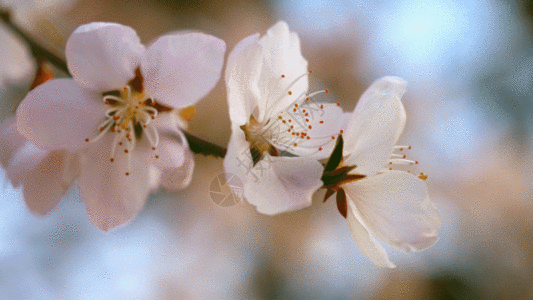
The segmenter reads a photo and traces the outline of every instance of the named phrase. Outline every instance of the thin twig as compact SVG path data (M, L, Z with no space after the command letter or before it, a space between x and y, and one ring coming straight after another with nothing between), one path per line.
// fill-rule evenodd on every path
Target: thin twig
M35 58L44 60L49 62L57 68L69 75L70 75L65 59L40 44L26 32L12 22L9 11L3 10L0 9L0 18L10 30L11 30L27 43L30 48L32 53ZM184 132L189 144L190 149L193 153L200 154L207 156L211 155L217 157L223 158L225 156L227 149L186 132Z

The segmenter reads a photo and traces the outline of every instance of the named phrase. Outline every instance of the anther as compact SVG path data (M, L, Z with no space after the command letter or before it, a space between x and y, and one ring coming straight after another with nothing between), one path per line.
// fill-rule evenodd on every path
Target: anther
M288 91L288 95L292 95L292 92L290 91Z
M119 145L122 145L124 143L120 142L119 141Z
M85 141L88 142L89 142L89 138L86 138Z
M125 149L124 151L125 153L129 153L128 149Z
M306 98L306 101L310 101L310 98Z
M125 175L128 176L129 176L129 172L126 172Z
M337 102L337 106L340 106L341 105L340 102Z
M156 147L154 146L153 145L152 150L156 150Z
M340 133L342 134L344 132L341 128Z
M310 125L307 127L310 129L312 129L312 126Z
M154 157L157 159L160 157L157 155Z
M152 121L154 118L155 120L155 116L151 116Z
M295 148L297 145L297 143L294 143Z
M327 89L325 89L325 93L329 93L329 90Z
M335 136L332 136L333 141L335 138Z
M309 70L310 75L312 72L312 70Z
M298 104L293 105L296 107L298 107Z
M319 121L320 124L323 124L325 122L323 121Z
M281 75L281 78L285 78L285 75Z
M317 150L321 151L322 149L322 147L318 147L320 148Z
M110 162L114 162L114 158L110 158Z

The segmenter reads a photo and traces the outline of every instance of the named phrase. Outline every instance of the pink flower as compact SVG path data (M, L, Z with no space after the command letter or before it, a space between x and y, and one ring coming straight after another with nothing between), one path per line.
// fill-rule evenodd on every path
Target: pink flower
M79 153L80 167L79 174L80 190L93 224L101 230L108 230L128 222L142 209L155 180L168 189L181 189L189 184L194 164L186 139L178 126L180 122L178 109L193 105L207 94L219 80L225 51L225 43L219 39L202 33L187 33L162 36L146 49L132 28L115 23L91 23L77 28L66 43L67 64L74 79L57 79L46 82L29 93L17 109L17 127L20 133L39 149L51 151L58 150Z

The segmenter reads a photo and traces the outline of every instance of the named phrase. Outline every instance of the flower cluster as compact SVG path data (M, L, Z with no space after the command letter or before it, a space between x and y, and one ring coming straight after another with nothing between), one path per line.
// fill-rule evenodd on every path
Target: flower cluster
M0 161L14 187L21 187L28 209L39 214L45 214L55 206L75 180L79 183L79 190L92 223L101 230L108 230L127 223L142 209L150 192L162 187L175 191L188 187L195 164L184 131L187 122L184 117L195 103L205 97L220 79L224 61L225 43L216 37L194 32L162 36L146 48L131 27L110 23L91 23L77 28L66 43L67 65L73 79L51 79L30 91L17 109L16 118L6 120L0 128L1 153ZM277 22L262 38L258 33L243 39L230 53L226 64L225 79L232 133L224 160L225 172L240 177L244 186L242 196L260 212L269 215L298 210L311 205L313 196L320 189L326 190L324 201L335 194L339 212L345 218L354 240L364 254L381 267L394 267L377 239L404 252L426 249L436 242L440 216L428 196L423 172L418 177L395 167L418 163L407 159L401 152L410 148L396 145L405 124L406 115L401 98L406 89L406 82L396 77L386 77L378 80L364 93L353 113L344 113L339 103L318 101L318 94L328 94L328 90L309 92L309 65L301 53L299 38L284 22Z

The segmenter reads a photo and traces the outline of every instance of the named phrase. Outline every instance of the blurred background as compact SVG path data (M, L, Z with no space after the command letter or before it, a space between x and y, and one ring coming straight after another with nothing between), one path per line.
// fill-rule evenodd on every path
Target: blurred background
M385 1L263 0L204 1L0 0L1 7L10 9L14 22L60 54L69 35L79 25L94 21L118 22L135 28L144 44L162 34L179 30L199 30L226 40L228 52L245 36L264 32L278 20L285 20L300 37L303 54L312 70L311 91L329 88L329 101L340 102L346 111L352 111L365 88L384 75L402 76L409 84L404 100L408 118L400 144L412 145L411 157L421 162L415 171L427 173L429 193L442 215L443 223L439 233L440 240L429 250L406 254L385 246L397 268L390 271L378 268L359 252L333 202L321 203L324 191L317 192L311 208L272 217L261 215L248 203L220 208L209 197L210 182L223 171L222 160L198 155L192 185L182 192L154 192L143 210L130 225L105 234L92 227L74 184L58 207L42 218L28 213L19 191L14 190L1 172L0 205L0 299L477 299L533 299L533 212L532 208L533 66L532 32L533 2L522 0L429 1L407 0ZM0 118L11 116L34 78L36 63L26 46L0 24ZM196 106L197 114L189 124L189 132L225 147L231 134L223 79L214 90Z

